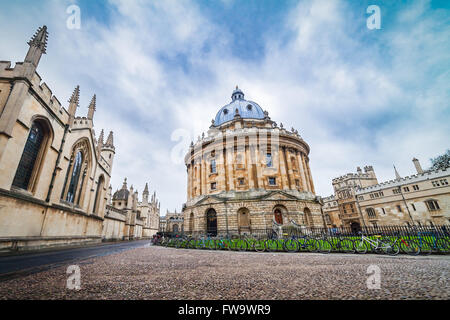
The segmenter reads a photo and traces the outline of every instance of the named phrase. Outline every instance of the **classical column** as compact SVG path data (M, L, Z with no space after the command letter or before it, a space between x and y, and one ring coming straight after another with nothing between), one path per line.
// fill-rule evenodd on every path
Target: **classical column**
M251 155L250 146L247 146L245 150L246 160L246 164L245 162L247 174L248 180L248 185L249 189L251 189L255 188L255 184L253 178L252 166L252 162Z
M290 157L290 153L289 151L285 149L285 151L284 149L287 166L288 176L290 184L290 189L295 190L296 188L295 183L295 179L293 171L292 163Z
M298 170L299 170L300 182L301 190L304 191L306 190L306 180L304 174L303 168L300 155L301 153L300 151L296 151L296 155Z
M225 191L226 189L226 180L225 159L223 150L223 146L221 143L219 151L218 149L216 153L216 158L218 158L219 162L216 162L217 179L216 181L218 190Z
M255 162L257 174L258 188L264 188L263 176L262 171L262 161L259 147L257 146L255 150ZM265 159L264 157L263 159ZM265 155L264 156L265 158Z
M309 181L309 175L306 164L305 160L304 155L305 154L301 153L302 167L303 170L301 171L304 173L306 184L306 191L310 191L310 193L312 189L311 189Z
M201 163L201 194L206 194L207 192L207 183L208 167L206 159L205 161L205 156L206 155L202 154Z
M311 171L309 165L309 160L308 158L306 163L308 172L309 180L311 188L312 193L316 194L315 193L314 185L313 183Z

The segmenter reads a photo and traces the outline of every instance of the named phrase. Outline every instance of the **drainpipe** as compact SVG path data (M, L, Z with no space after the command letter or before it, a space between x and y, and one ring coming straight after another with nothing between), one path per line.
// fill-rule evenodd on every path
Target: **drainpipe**
M58 150L58 155L56 160L54 169L52 174L52 178L50 183L48 193L45 201L49 203L50 199L54 185L54 183L56 176L56 171L58 166L59 166L61 155L62 154L66 136L67 133L70 125L66 124L64 130L64 132L59 151Z
M357 206L365 229L367 229L367 227L365 223L364 217L362 213L362 212L358 199L358 195L356 193L356 189L355 191L355 197Z
M404 203L408 212L410 218L413 226L415 225L415 224L410 211L405 198L401 189L401 186L398 187Z
M229 237L229 233L228 218L228 213L227 202L225 201L224 200L225 208L226 224L227 238Z

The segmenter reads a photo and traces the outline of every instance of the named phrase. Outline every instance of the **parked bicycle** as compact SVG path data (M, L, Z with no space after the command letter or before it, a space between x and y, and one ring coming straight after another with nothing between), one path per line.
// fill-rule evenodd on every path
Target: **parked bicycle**
M383 240L381 235L374 235L375 239L371 239L360 232L361 236L361 239L355 240L355 244L354 247L357 253L363 254L367 252L369 248L373 249L375 253L376 252L382 252L386 254L393 255L398 255L400 248L397 242L399 240L397 239L393 241L388 238Z

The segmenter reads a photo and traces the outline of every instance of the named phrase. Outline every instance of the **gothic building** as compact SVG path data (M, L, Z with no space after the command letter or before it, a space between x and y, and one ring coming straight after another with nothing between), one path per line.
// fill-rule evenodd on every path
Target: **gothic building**
M97 101L94 95L88 108L87 115L82 116L76 115L79 104L80 88L76 86L66 109L55 96L36 71L40 60L46 49L48 35L47 26L39 28L28 44L29 50L23 62L18 62L11 69L11 62L0 61L0 249L18 249L100 242L107 199L107 194L115 152L112 132L110 132L105 143L103 129L97 140L93 127Z
M183 233L184 231L184 216L182 212L177 212L177 210L173 211L175 212L169 212L167 209L166 215L160 218L160 227L159 231L161 232L178 233Z
M183 207L185 232L195 232L215 234L244 233L272 227L273 222L284 224L293 221L300 225L317 226L324 226L320 203L316 197L309 162L310 148L295 129L287 130L282 125L278 126L258 104L244 99L244 94L237 86L231 97L232 101L219 110L206 135L202 135L194 145L192 141L188 154L184 157L187 170L187 201Z
M334 195L324 198L323 212L327 226L332 227L350 227L357 230L364 226L373 227L389 225L440 225L450 223L450 167L437 170L423 170L418 159L414 158L413 163L416 170L416 174L402 178L394 166L395 178L379 184L372 167L365 167L365 174L358 168L357 173L352 173L333 179Z
M142 194L142 201L139 203L138 195L138 191L134 189L132 185L128 190L127 183L127 179L125 178L122 188L114 193L112 199L109 192L109 202L106 207L106 211L103 232L102 236L104 240L132 240L150 238L158 232L159 226L160 203L156 198L156 191L152 196L149 202L149 192L147 183Z

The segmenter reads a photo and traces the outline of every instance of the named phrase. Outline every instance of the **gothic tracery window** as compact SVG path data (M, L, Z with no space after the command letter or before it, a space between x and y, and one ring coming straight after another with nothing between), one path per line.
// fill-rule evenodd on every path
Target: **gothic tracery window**
M41 121L34 121L32 125L16 172L12 185L15 187L27 190L31 189L33 176L36 176L37 169L42 161L45 147L47 143L46 142L49 136L49 131Z
M72 154L67 171L64 186L61 197L65 201L72 204L79 205L83 203L89 171L90 169L90 156L88 143L86 140L82 140L74 145Z

